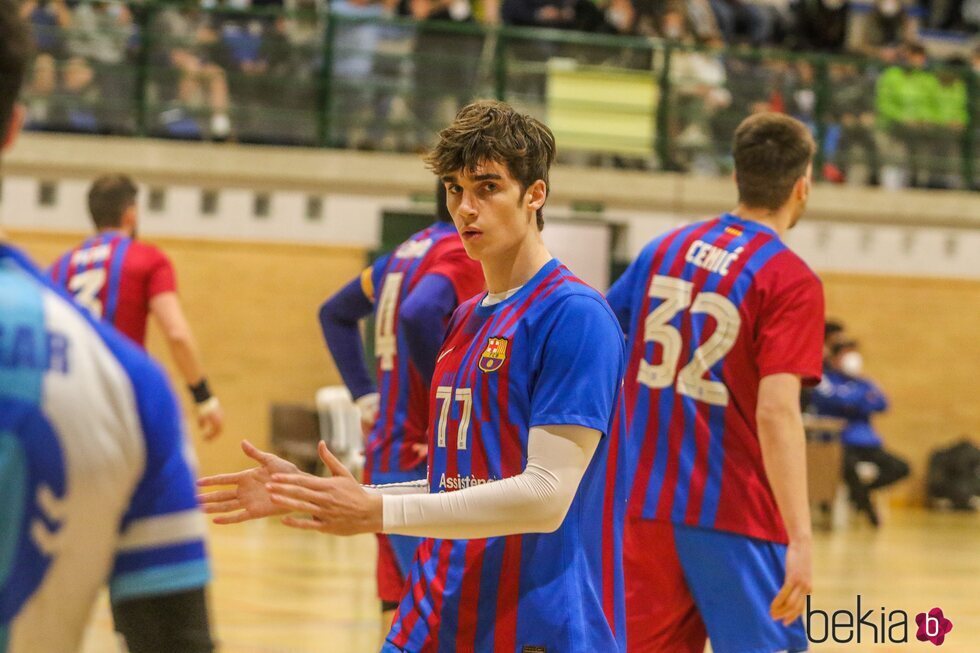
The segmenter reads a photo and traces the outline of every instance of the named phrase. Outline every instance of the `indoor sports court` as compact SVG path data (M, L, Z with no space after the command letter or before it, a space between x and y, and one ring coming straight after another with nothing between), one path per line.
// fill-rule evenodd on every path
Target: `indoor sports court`
M241 449L243 438L311 473L329 476L316 451L320 440L361 480L376 454L365 450L363 392L351 392L350 358L362 359L373 391L395 395L389 359L398 341L386 297L388 261L424 256L438 211L437 178L422 161L461 106L493 97L549 126L558 152L548 177L542 244L574 277L603 295L675 231L695 244L671 251L683 269L723 277L757 250L725 244L743 236L743 224L712 242L693 223L729 215L739 204L732 141L747 115L792 116L814 146L804 173L789 180L805 214L779 239L823 284L822 379L797 393L807 456L796 478L812 523L812 589L802 616L810 651L980 651L980 407L973 384L980 358L980 48L971 2L905 4L886 16L878 3L836 3L690 2L648 8L640 1L456 3L317 1L144 3L51 1L18 3L35 47L21 90L25 130L1 159L0 223L8 240L43 271L92 236L90 188L103 175L127 174L138 186L131 238L164 251L207 383L200 395L158 318L147 329L146 352L163 366L181 404L194 478L231 474L256 465ZM220 653L367 653L384 642L378 584L379 544L374 534L340 536L287 527L275 516L218 526L206 515L210 633ZM708 484L730 422L716 408L746 414L742 401L705 399L725 370L724 313L655 289L667 266L639 294L640 369L664 367L675 336L692 361L657 387L629 367L629 328L624 370L650 388L676 387L692 401L684 416L711 415L711 439L668 418L647 473L674 455L692 487ZM422 430L430 448L445 447L447 415L464 450L472 400L434 382L431 403L444 411ZM321 306L353 288L367 308L347 326L365 350L335 354ZM80 653L124 652L103 587L86 628ZM745 512L769 512L782 532L783 501L765 481L762 488L718 484L716 494L744 499ZM470 365L488 377L515 353L513 341L492 335ZM447 194L449 232L468 199L470 172L460 166L458 176L441 174ZM205 439L195 417L210 398L220 399L223 427L218 438ZM1 368L18 357L0 314L0 399L19 381ZM737 621L741 606L695 592L698 611ZM662 521L709 524L694 508L652 502ZM657 646L624 645L630 653L690 653L690 645L669 636ZM438 651L508 651L491 637L476 645L439 641ZM412 367L403 386L422 387L422 412L430 412L428 373ZM725 649L713 648L710 619L705 651L745 651L728 622ZM565 326L588 351L597 333L571 319ZM524 573L513 555L500 562L501 587ZM762 480L774 472L758 443L751 458ZM689 309L710 315L700 327L670 320ZM385 428L415 428L399 403ZM433 318L426 329L440 334L437 364L455 348L441 349L446 323ZM519 605L502 598L495 609L517 622ZM559 644L516 646L518 653L554 653ZM740 327L760 350L769 331ZM666 318L648 303L659 299L678 308ZM737 567L719 551L704 567ZM422 588L402 578L405 594L421 602ZM637 414L670 414L643 399ZM6 620L0 624L0 653L8 653ZM450 467L463 483L481 473ZM614 548L604 529L594 546ZM68 288L82 305L96 297ZM549 593L557 584L521 589ZM746 594L766 594L747 580Z

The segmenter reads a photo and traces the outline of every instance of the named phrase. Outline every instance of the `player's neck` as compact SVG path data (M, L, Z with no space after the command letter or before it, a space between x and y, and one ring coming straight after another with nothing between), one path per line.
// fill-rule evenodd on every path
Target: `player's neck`
M113 227L98 230L97 234L100 236L105 236L120 235L128 238L132 238L132 231L124 227Z
M540 235L536 235L512 251L491 259L481 261L488 290L491 293L502 293L524 285L546 264L553 258L541 240Z
M782 238L788 230L792 221L791 212L789 208L785 207L774 211L769 209L749 207L743 204L739 204L730 214L745 220L759 223L772 229Z

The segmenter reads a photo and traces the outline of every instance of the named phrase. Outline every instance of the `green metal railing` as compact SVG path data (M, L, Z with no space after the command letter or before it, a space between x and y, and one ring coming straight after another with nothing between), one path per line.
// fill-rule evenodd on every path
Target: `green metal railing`
M425 148L463 102L493 96L545 120L556 133L561 159L574 163L723 174L732 168L728 152L734 128L750 111L782 110L808 122L819 145L817 175L860 181L976 188L980 154L979 83L970 70L937 70L898 77L869 59L765 50L710 51L654 39L525 28L487 27L474 23L420 22L359 15L216 10L208 12L186 4L131 4L128 19L119 5L100 3L86 21L63 27L35 20L38 56L24 94L32 129L406 151ZM125 43L122 53L96 45Z

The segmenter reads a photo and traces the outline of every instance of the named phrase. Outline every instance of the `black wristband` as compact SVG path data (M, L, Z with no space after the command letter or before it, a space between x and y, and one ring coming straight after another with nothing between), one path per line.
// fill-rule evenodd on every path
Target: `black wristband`
M201 380L198 384L188 386L188 388L191 393L196 404L200 404L209 400L212 396L206 377Z

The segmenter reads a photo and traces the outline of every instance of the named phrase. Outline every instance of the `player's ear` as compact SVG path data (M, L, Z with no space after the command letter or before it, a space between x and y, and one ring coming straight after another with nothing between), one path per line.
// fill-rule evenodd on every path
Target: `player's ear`
M5 151L11 147L15 141L17 136L20 131L25 119L25 111L23 106L19 104L15 104L13 110L10 121L5 134L3 134L2 146L0 150Z
M525 194L527 198L528 207L536 211L543 207L547 198L547 185L543 180L539 179L529 186Z

